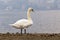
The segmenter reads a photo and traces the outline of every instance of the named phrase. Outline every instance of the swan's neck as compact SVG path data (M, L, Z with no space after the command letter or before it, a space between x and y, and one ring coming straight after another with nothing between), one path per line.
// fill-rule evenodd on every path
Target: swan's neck
M28 20L32 20L30 14L32 12L28 11L27 14L27 18Z

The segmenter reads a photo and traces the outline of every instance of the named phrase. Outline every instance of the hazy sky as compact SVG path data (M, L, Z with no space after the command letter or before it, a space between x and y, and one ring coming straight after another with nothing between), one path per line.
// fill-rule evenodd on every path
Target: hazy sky
M32 19L34 23L32 26L27 29L27 32L38 33L40 33L45 32L43 33L51 32L49 33L54 32L60 32L59 29L60 31L60 0L0 0L0 32L20 32L20 30L18 29L16 29L8 25L9 24L13 23L20 19L28 17L26 15L26 13L28 8L31 7L36 11L34 12L33 13L32 15L31 13Z
M45 10L50 9L48 10L53 9L60 9L60 0L0 0L0 10L17 10L15 11L23 10L27 10L28 7L32 7L37 10Z

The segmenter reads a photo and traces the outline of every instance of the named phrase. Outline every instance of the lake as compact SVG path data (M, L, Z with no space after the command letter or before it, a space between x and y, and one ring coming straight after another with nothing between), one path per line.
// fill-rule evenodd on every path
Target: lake
M31 27L27 28L27 33L60 33L60 10L49 10L45 11L36 11L32 13L31 14L32 19L34 23L33 24ZM19 11L0 11L0 33L4 33L8 32L13 33L20 32L20 29L16 29L8 25L13 23L20 19L25 18L26 20L27 17L26 12L22 11L23 12Z

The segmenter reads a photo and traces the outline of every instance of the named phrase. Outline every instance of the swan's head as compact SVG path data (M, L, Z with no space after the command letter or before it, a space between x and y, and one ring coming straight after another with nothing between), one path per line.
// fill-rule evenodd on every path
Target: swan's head
M35 11L31 8L28 8L29 13L30 12L31 12Z

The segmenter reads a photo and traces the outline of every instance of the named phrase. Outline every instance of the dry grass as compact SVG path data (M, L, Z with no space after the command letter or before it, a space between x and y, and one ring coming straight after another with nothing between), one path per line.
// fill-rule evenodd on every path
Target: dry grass
M58 34L41 34L43 33L39 34L24 34L22 35L18 33L14 34L13 32L12 34L8 33L4 34L0 33L0 40L60 40L60 33Z

